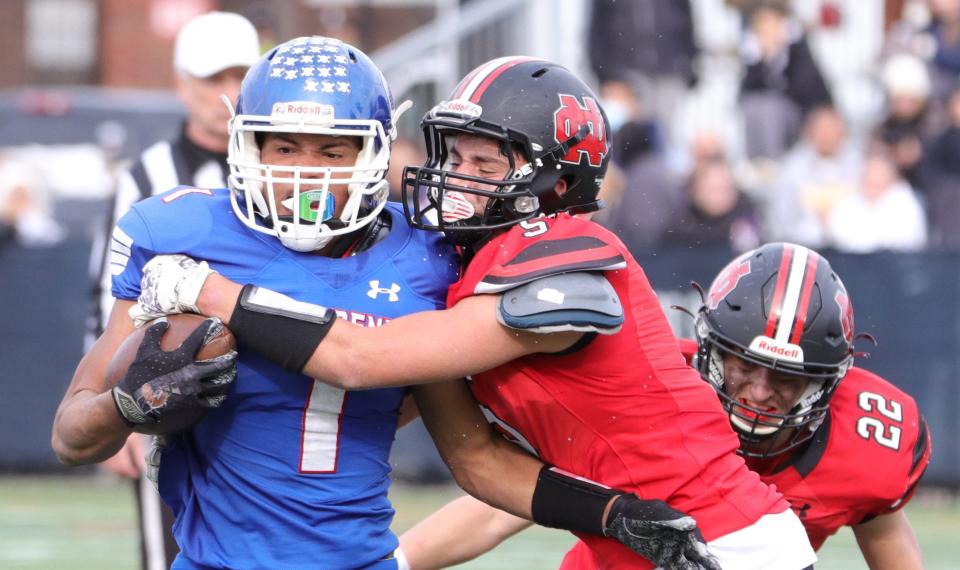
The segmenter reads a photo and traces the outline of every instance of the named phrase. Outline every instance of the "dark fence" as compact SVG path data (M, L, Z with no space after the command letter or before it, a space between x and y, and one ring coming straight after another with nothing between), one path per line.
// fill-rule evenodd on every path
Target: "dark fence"
M960 383L960 253L847 255L824 252L845 282L853 299L857 331L872 333L879 341L879 347L861 346L872 354L858 363L888 379L916 398L932 429L934 443L933 458L925 483L960 486L960 437ZM0 300L4 304L0 321L0 448L0 470L38 470L61 469L50 451L49 438L53 414L81 355L83 321L87 311L89 244L70 243L49 249L26 250L10 245L0 248ZM699 299L689 284L694 279L705 286L732 255L723 251L683 250L639 254L638 259L665 303L695 308ZM440 465L419 428L401 430L395 455L396 465L405 473L435 475ZM690 335L690 320L680 312L668 311L679 334Z

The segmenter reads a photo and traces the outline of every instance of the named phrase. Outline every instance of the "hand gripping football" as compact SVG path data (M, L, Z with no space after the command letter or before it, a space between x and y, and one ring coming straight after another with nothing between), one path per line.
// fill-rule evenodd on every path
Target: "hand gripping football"
M107 367L106 376L109 386L113 387L126 375L137 354L145 333L152 321L138 328L120 344ZM169 435L190 428L205 416L208 408L199 406L184 409L178 413L166 416L161 423L149 423L137 425L133 431L154 435ZM178 348L187 337L204 321L205 317L190 313L167 315L169 326L160 339L160 348L164 351L170 351ZM218 332L205 341L195 358L196 361L208 360L225 354L236 349L235 337L224 324Z

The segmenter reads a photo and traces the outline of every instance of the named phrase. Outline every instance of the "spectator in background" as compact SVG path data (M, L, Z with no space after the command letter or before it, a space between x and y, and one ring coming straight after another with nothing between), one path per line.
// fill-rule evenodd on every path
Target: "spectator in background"
M627 81L612 80L603 84L599 94L612 136L611 160L601 189L600 195L607 207L594 215L594 220L614 231L631 248L648 248L655 244L667 222L673 217L678 206L682 204L682 194L679 182L669 170L662 155L663 144L659 127L653 118L646 117L644 109Z
M874 133L875 140L887 147L898 169L913 187L922 189L926 186L921 179L924 144L932 132L930 106L931 82L926 65L920 58L906 53L892 55L884 64L881 71L881 80L887 99L887 114Z
M696 80L695 60L699 50L694 39L692 10L689 0L635 0L629 1L593 0L588 32L588 55L591 69L597 78L601 98L607 82L626 82L638 96L641 105L669 132L673 115L688 89ZM616 132L618 114L615 108L611 120L611 132Z
M51 215L49 202L43 181L24 166L15 162L9 158L1 158L0 163L0 243L14 241L26 247L41 247L54 245L62 240L66 233L64 229Z
M120 176L113 205L109 231L135 202L179 185L212 188L226 187L229 110L220 97L224 94L236 105L241 82L247 70L261 56L257 30L247 19L236 13L210 12L192 19L178 33L174 48L173 66L175 71L176 92L187 112L180 133L176 139L159 141L143 151L127 172ZM170 530L174 517L169 508L160 501L156 491L143 475L146 436L132 434L125 447L103 464L108 471L133 480L141 525L143 569L169 568L178 550ZM93 313L88 320L86 345L88 349L102 331L113 304L110 288L112 268L109 262L110 243L105 237L94 245L94 254L100 261L93 291Z
M832 99L825 80L813 56L801 27L791 16L789 9L780 2L758 2L748 10L748 29L742 48L742 59L745 70L740 87L740 102L744 120L747 157L776 159L795 142L805 117L814 108L831 104Z
M928 187L923 189L926 200L926 207L929 223L929 242L931 246L953 249L960 249L960 226L957 222L960 217L960 89L953 92L947 100L946 111L947 126L931 143L924 157L924 179Z
M729 166L724 160L713 160L700 165L693 171L687 184L687 206L668 226L661 236L661 245L679 247L708 247L727 248L738 252L756 247L759 243L759 230L753 205L737 186Z
M609 206L596 214L595 220L617 234L630 250L636 252L649 249L658 243L661 234L669 222L677 216L685 201L681 182L668 168L661 154L656 147L657 136L655 127L650 121L632 121L623 126L614 140L613 161L608 169L600 195ZM615 180L619 187L616 192L608 190L608 179Z
M931 22L927 32L933 41L932 69L933 73L934 92L936 97L943 97L958 86L958 74L960 74L960 0L927 0L931 18Z
M813 247L823 246L825 242L825 221L836 202L846 195L854 192L860 178L861 152L858 145L849 139L845 121L834 107L824 107L811 112L806 122L803 137L783 158L778 176L764 201L765 239L772 241L789 241Z
M599 89L600 104L607 116L609 133L616 141L616 136L625 125L634 122L646 122L645 109L637 96L635 89L627 78L621 79L607 79L602 82ZM614 148L614 160L618 159L618 153L622 150L622 146ZM651 124L655 124L655 120L650 120Z
M840 251L856 253L868 253L881 250L919 250L925 246L927 237L927 222L922 204L907 181L897 171L893 158L881 149L876 147L867 155L858 191L847 195L830 211L827 221L827 236L831 245Z

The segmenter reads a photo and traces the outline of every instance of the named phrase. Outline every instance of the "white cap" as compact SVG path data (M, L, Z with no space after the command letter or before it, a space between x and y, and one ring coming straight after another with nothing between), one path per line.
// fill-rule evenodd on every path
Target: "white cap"
M905 96L920 99L927 99L931 91L931 81L929 72L923 60L911 54L902 53L891 56L884 64L881 73L882 83L887 93L892 96Z
M250 67L260 58L260 46L257 32L251 22L239 14L215 11L198 16L184 25L177 35L174 52L174 69L195 77L205 78L232 67Z

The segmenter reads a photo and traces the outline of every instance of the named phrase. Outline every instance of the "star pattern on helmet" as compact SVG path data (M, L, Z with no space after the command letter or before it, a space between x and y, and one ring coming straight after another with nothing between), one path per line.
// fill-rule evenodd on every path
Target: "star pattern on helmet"
M279 47L271 63L269 77L275 80L300 82L304 91L311 92L350 94L352 87L348 73L351 62L350 57L345 52L341 41L329 38L311 37L301 39Z

